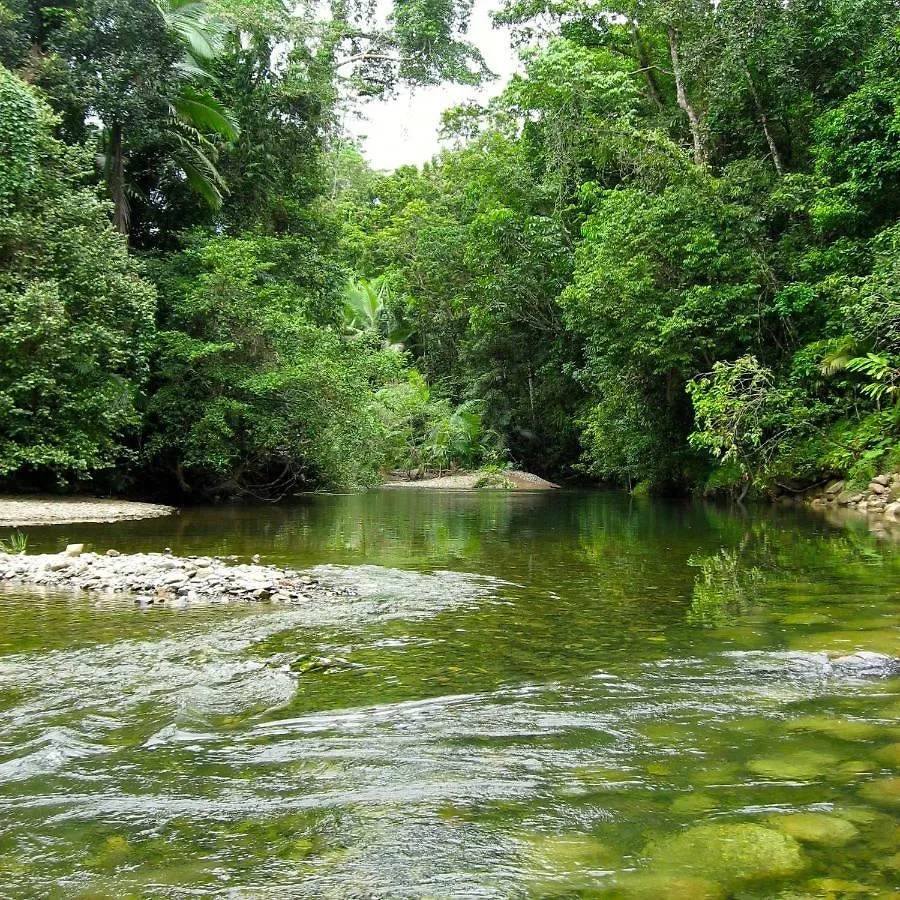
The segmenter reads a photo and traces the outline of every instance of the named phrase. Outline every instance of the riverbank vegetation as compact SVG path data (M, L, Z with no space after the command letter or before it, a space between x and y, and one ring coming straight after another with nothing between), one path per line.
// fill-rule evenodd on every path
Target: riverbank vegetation
M689 2L598 5L510 1L497 14L522 47L523 70L487 106L466 105L445 114L446 151L425 167L374 173L339 130L341 108L402 83L476 82L487 74L478 51L465 40L466 4L398 3L384 23L352 3L286 11L278 1L82 0L51 6L33 0L0 2L0 480L8 488L143 490L208 498L233 495L276 497L305 486L373 484L385 468L417 472L513 462L551 477L579 476L643 489L747 493L786 479L807 484L835 475L857 484L900 463L900 36L891 0Z

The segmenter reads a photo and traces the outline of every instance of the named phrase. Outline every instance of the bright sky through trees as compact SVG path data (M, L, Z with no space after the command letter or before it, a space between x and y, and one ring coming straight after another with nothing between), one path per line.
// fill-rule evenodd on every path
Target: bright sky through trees
M402 88L392 98L369 101L361 107L359 116L347 116L346 126L351 133L361 139L366 158L375 169L390 170L405 164L422 164L439 150L438 134L442 111L469 100L483 102L500 93L517 66L517 52L511 47L509 29L492 27L491 14L496 5L492 0L480 0L474 6L468 37L482 52L488 65L498 77L480 88L451 84Z

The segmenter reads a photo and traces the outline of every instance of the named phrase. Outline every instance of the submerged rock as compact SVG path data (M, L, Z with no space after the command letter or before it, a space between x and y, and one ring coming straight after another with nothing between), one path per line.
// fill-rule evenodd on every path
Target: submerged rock
M750 760L746 765L751 771L763 777L791 781L806 781L822 777L839 762L839 757L828 753L809 750L802 750L793 752L787 752L783 755Z
M723 900L727 895L724 887L706 879L690 876L676 876L647 873L635 873L622 876L615 884L606 890L602 889L597 892L600 896L625 900L697 900Z
M837 739L848 741L868 741L878 738L882 732L880 727L872 723L846 718L835 718L823 715L812 715L800 717L787 723L786 728L791 731L809 731L821 733Z
M880 748L875 754L876 759L890 767L900 768L900 742L896 742Z
M605 844L591 835L574 833L543 835L529 835L525 841L524 855L533 868L554 873L566 873L583 870L607 870L618 867L621 863L619 855Z
M888 677L893 675L900 674L900 659L885 654L868 651L857 651L853 653L832 659L832 667L836 673L856 676L873 677Z
M831 847L838 847L850 843L860 835L857 828L850 822L845 819L824 813L805 812L776 816L768 818L768 823L780 831L801 842Z
M651 869L674 874L688 874L727 884L743 881L780 878L796 874L805 868L806 862L798 842L793 838L779 831L756 824L706 824L691 828L647 848Z
M896 807L900 805L900 777L893 776L866 783L860 790L860 794L868 800L878 804Z

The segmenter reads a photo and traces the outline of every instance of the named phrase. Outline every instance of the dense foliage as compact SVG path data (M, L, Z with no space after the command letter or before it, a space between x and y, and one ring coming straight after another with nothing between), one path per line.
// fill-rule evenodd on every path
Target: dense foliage
M515 459L549 470L572 468L595 478L662 489L729 489L741 494L786 479L808 483L837 473L861 480L898 460L900 377L897 231L900 161L900 45L896 3L883 0L819 3L744 0L600 6L510 1L499 16L526 43L524 70L488 108L458 108L445 118L447 135L457 146L421 171L402 170L348 193L346 247L359 269L392 285L393 309L415 332L411 345L425 373L457 399L482 399L488 425L502 434Z
M478 51L464 39L469 3L398 2L384 21L367 4L285 5L277 0L76 0L52 6L37 0L2 0L0 21L0 480L11 486L144 485L201 496L279 496L305 486L368 484L385 468L420 472L512 462L557 476L578 475L644 489L749 491L785 480L807 484L837 474L859 480L900 461L900 42L895 0L726 0L596 4L511 0L496 14L521 44L522 70L493 102L456 108L444 117L449 149L423 168L374 173L339 134L337 110L349 97L382 93L399 82L477 81L487 72Z

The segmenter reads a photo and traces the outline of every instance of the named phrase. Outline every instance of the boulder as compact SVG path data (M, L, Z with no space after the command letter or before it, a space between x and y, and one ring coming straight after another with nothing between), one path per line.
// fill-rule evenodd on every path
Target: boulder
M884 474L876 476L872 479L872 483L878 484L887 487L891 482L891 476L887 474Z
M894 502L887 505L884 510L884 516L891 521L900 522L900 502Z
M824 489L824 493L827 497L832 498L837 496L844 491L845 481L842 479L836 479L827 483Z
M887 677L900 674L900 659L884 654L867 651L856 651L853 653L838 657L832 661L833 670L838 674L869 677Z
M869 484L868 488L871 492L877 495L881 495L887 491L887 487L879 482L873 481Z
M834 815L814 812L804 812L770 817L768 823L778 830L803 843L832 847L844 846L859 837L858 829L850 822Z
M79 543L80 544L69 544L63 552L66 557L76 557L82 554L84 550L84 545Z
M798 843L794 838L779 831L756 824L723 824L699 825L648 847L651 869L668 873L686 874L725 884L754 880L784 878L802 871L807 865Z

